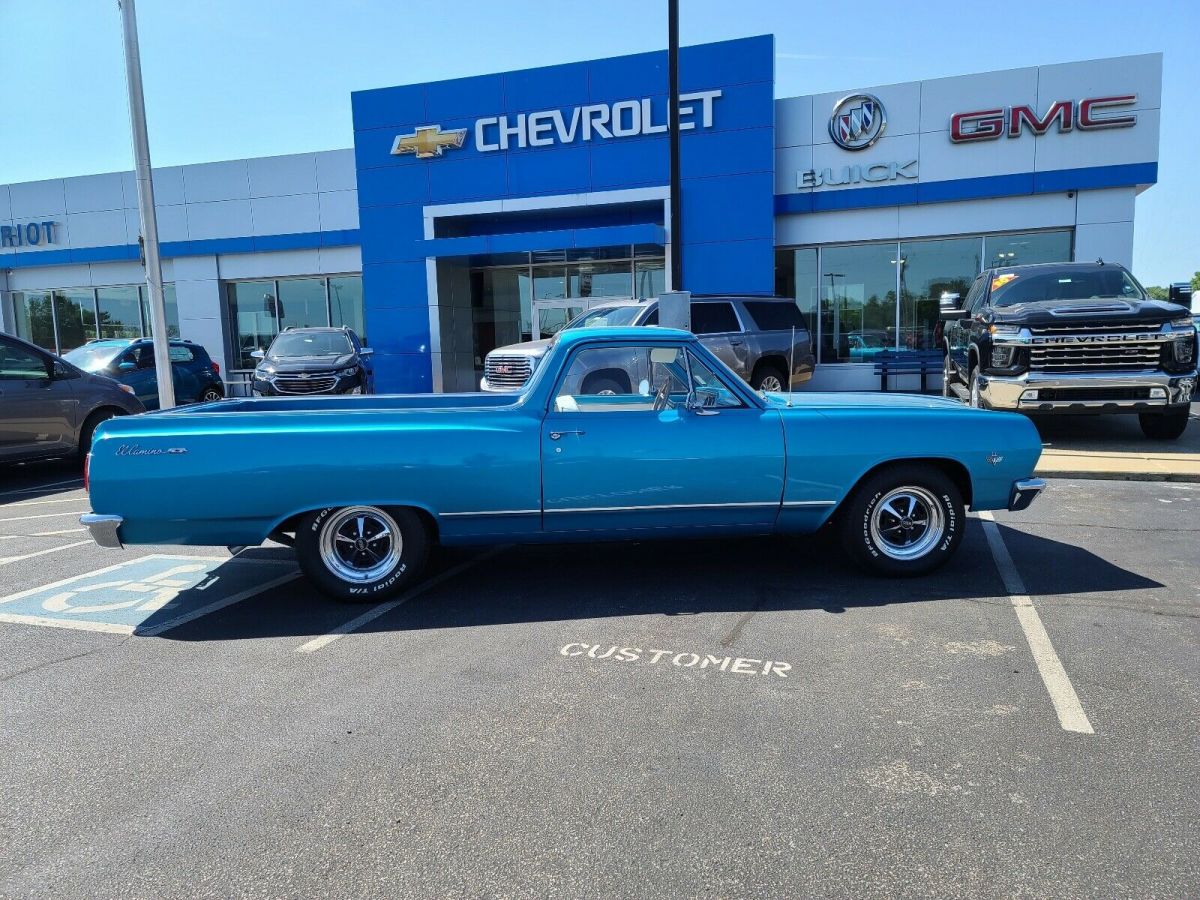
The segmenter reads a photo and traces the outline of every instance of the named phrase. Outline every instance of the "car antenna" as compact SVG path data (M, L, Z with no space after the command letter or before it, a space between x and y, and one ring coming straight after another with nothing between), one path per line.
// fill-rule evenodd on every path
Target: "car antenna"
M788 398L786 404L789 408L793 406L792 393L793 388L792 384L794 369L795 337L795 326L793 325L791 331L791 346L789 358L788 387Z

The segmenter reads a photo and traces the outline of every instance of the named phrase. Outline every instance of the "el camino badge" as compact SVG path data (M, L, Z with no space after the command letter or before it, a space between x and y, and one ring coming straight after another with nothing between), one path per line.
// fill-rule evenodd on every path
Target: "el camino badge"
M127 444L122 444L116 449L116 456L134 456L138 457L168 455L179 455L188 453L186 448L177 447L169 448L144 448L136 444L131 445Z

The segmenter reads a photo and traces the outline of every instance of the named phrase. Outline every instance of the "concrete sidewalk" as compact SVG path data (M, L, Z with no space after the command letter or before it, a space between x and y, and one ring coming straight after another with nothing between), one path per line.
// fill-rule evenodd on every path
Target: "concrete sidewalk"
M1069 416L1035 419L1045 447L1036 472L1041 476L1146 481L1200 482L1200 404L1193 404L1190 424L1182 437L1175 441L1152 441L1143 436L1136 416L1117 415L1105 416Z

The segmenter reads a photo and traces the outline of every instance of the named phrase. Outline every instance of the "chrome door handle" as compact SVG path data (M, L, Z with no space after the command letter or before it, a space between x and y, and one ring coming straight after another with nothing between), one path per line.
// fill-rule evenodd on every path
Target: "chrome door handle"
M549 439L557 441L564 435L571 434L582 436L586 433L582 430L569 430L567 431L553 431L549 432Z

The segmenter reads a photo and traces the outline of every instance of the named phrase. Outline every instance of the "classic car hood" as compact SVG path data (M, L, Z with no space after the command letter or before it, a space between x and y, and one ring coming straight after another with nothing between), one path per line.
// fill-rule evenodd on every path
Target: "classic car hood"
M777 408L786 408L790 404L792 408L812 409L835 408L911 409L968 410L959 400L926 395L895 393L835 392L810 392L798 393L770 392L765 394L768 404Z
M536 358L545 355L554 338L547 338L538 340L512 344L496 348L487 355L501 356L508 355L532 357Z
M1117 298L1043 301L995 307L995 321L1032 326L1046 325L1063 326L1077 322L1083 327L1102 325L1141 324L1163 322L1189 315L1188 310L1180 305L1158 300L1132 300Z
M330 356L288 357L280 359L270 357L264 361L279 373L319 372L348 367L355 364L355 355L351 353L335 357Z

